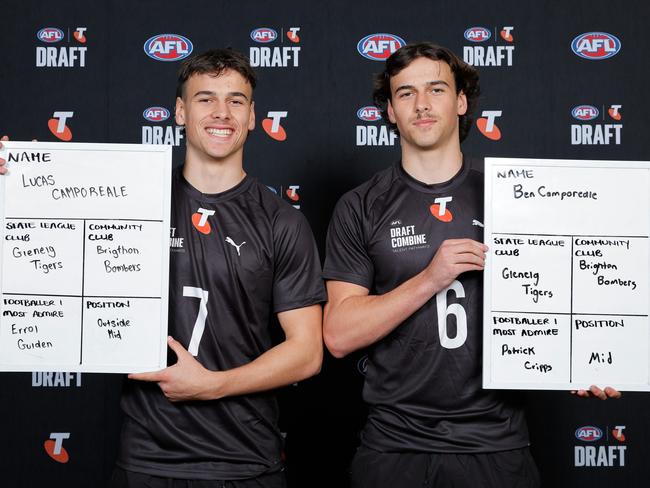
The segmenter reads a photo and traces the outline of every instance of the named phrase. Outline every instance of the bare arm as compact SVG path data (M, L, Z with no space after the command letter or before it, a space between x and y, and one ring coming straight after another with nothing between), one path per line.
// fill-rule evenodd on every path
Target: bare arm
M354 284L338 281L328 281L327 286L329 300L325 308L324 325L324 341L331 353L336 357L342 357L356 350L374 343L387 335L423 305L437 293L450 285L457 276L464 272L483 269L487 247L482 243L469 239L451 239L443 242L430 263L423 271L406 281L388 293L381 295L370 295L367 288Z
M132 379L157 382L167 398L172 401L199 400L210 400L268 390L296 382L319 373L322 361L322 310L320 304L279 313L278 318L286 337L285 341L270 349L248 364L225 371L210 371L205 368L179 343L171 338L167 342L177 355L178 363L157 372L132 374L128 377Z

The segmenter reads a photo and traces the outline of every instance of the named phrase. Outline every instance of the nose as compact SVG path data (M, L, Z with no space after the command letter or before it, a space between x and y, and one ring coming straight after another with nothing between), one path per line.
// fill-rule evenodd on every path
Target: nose
M217 119L228 119L230 116L230 112L228 103L221 101L215 101L211 114L212 118Z
M416 96L415 105L415 109L417 113L421 113L428 112L431 108L430 102L426 93L418 93Z

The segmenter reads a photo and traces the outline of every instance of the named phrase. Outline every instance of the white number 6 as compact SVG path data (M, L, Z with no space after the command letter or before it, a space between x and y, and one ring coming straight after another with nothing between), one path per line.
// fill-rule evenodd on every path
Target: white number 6
M464 298L465 294L463 286L458 280L454 280L448 287L439 292L436 296L438 327L440 342L443 347L449 349L454 349L463 345L467 338L467 319L465 310L458 302L447 306L447 293L452 289L458 298ZM456 335L453 339L449 337L447 331L447 319L449 315L455 315L456 319Z

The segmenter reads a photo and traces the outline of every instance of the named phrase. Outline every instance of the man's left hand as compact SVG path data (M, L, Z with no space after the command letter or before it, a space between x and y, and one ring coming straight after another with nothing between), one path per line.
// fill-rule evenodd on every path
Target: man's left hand
M207 400L217 398L214 394L216 381L221 373L208 370L203 366L177 341L170 336L167 343L177 356L177 363L164 369L154 372L128 374L129 379L142 381L157 382L165 396L172 402L195 400Z
M595 397L600 399L605 400L609 398L617 399L621 397L622 393L615 389L616 388L608 387L602 389L592 384L588 390L582 390L572 391L572 393L580 397L584 398Z

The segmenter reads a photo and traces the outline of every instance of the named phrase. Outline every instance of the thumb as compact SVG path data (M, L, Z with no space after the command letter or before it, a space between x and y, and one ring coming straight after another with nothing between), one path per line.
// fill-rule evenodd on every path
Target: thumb
M181 343L175 340L172 336L168 336L167 342L169 347L176 355L179 361L185 356L189 355L189 352L185 349Z

